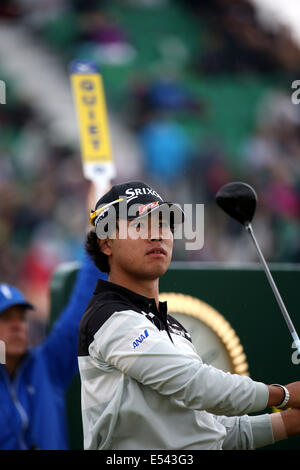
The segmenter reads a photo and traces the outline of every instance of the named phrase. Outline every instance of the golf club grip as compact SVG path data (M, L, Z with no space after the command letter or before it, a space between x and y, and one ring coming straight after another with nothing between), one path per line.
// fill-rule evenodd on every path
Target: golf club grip
M253 241L259 255L261 261L263 265L265 272L274 294L278 304L294 341L299 353L300 353L300 341L297 333L283 301L273 278L260 248L253 231L251 224L249 223L245 224L246 229L249 233Z

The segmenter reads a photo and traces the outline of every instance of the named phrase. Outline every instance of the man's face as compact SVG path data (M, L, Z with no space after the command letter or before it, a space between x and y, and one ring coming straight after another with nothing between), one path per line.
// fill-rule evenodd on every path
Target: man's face
M112 273L117 273L124 272L132 277L137 279L152 280L159 278L166 272L171 261L173 246L173 234L168 223L153 215L132 221L119 221L116 238L110 239L108 243L108 247L110 256L110 269ZM122 238L125 233L126 237Z
M9 308L0 314L0 340L4 341L5 345L5 351L7 357L21 357L26 351L28 344L28 323L26 313L26 309L22 305L17 305Z

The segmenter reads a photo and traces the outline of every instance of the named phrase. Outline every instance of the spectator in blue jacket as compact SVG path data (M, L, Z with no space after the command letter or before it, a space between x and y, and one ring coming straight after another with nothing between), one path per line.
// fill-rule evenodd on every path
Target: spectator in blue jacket
M79 322L92 295L98 278L106 279L107 275L100 272L95 266L87 254L85 255L76 279L73 290L68 303L55 323L48 337L32 349L28 347L28 310L34 308L14 286L0 283L0 422L0 450L40 449L59 450L68 449L67 426L65 408L65 394L72 379L78 372L77 354L78 332Z

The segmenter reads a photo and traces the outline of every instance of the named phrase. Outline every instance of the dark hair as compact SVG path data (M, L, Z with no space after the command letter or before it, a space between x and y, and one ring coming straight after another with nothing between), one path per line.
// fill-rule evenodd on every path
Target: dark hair
M109 273L110 269L107 255L104 254L101 250L98 243L98 238L94 229L93 229L88 232L88 233L86 237L85 246L85 248L87 252L92 259L97 268L101 270L103 272Z

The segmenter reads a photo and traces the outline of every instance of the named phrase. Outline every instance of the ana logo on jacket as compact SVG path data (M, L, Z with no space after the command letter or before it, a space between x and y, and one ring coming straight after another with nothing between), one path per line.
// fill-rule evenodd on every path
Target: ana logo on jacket
M136 349L149 335L148 331L147 330L146 328L143 333L139 337L134 340L136 341L133 341L132 345L133 349Z

